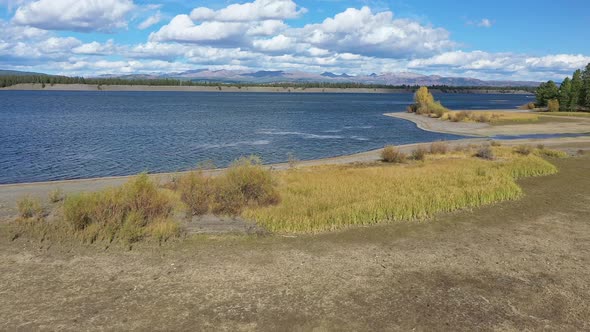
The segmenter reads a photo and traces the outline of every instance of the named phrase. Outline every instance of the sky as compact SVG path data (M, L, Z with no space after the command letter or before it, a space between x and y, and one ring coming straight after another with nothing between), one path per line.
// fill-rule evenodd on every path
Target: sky
M470 1L448 0L248 0L244 1L204 0L0 0L0 69L22 70L68 75L95 76L104 74L165 73L197 69L272 70L345 73L356 75L375 73L404 72L501 80L560 80L590 63L590 0L474 0Z

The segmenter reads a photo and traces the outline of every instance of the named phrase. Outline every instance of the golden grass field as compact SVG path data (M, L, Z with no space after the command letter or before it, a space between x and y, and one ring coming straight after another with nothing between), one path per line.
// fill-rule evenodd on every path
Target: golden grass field
M518 122L534 122L539 120L539 115L532 113L501 111L449 111L442 116L441 119L457 122L465 121L466 122L481 122L495 124Z
M341 229L353 225L369 225L385 221L422 220L430 217L437 213L475 207L496 202L515 199L521 195L521 190L514 180L524 177L553 174L558 171L552 164L533 153L526 155L516 153L513 149L504 147L492 147L496 160L485 160L473 157L475 150L455 152L442 155L428 154L425 161L398 165L380 164L362 165L326 166L290 170L279 174L279 188L281 203L275 206L248 209L243 213L246 217L255 220L270 231L282 233L313 233Z

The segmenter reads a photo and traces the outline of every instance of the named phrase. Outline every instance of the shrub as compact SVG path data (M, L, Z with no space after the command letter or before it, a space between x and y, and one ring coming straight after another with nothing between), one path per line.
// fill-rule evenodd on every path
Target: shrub
M17 206L19 213L19 217L26 219L32 218L34 217L39 218L43 216L43 209L41 204L39 200L26 196L17 201Z
M229 169L221 176L215 180L212 207L212 212L216 214L231 215L238 215L245 207L254 206L264 206L278 204L280 199L271 171L263 167L259 158L253 157L242 158L233 163Z
M477 150L476 155L476 157L488 160L492 160L495 159L495 156L492 148L488 145L483 145Z
M447 143L443 141L438 141L440 142L433 142L430 146L430 153L435 154L446 154L448 151L448 145Z
M406 159L406 155L400 151L394 146L387 146L382 150L381 155L381 157L382 161L389 163L401 163L405 161Z
M59 202L63 200L65 196L62 190L58 188L51 191L50 192L48 196L49 200L51 203L55 203Z
M552 99L548 100L548 111L551 112L558 112L560 108L560 107L558 99Z
M176 182L176 189L179 193L182 202L186 204L191 215L199 215L206 214L209 210L209 206L214 193L213 184L211 178L204 176L202 172L191 172L178 178Z
M420 146L412 152L412 159L415 160L420 161L424 161L427 153L427 151L424 147Z
M519 109L524 110L532 110L536 108L536 106L534 102L530 102L528 103L523 105L519 107Z
M129 243L139 241L145 234L145 228L155 221L169 216L173 208L173 203L167 194L153 183L145 173L134 178L122 186L93 193L86 193L69 196L65 199L63 207L63 220L70 229L83 238L93 242L97 237L111 242L116 238Z
M460 122L464 121L469 118L469 112L463 111L460 112L452 113L449 118L450 121L455 122Z
M172 238L177 237L181 234L181 230L179 225L177 222L167 219L161 219L153 222L147 229L147 233L160 242L164 242Z
M532 150L529 146L525 145L520 145L514 148L514 152L525 156L529 155L532 151Z
M478 114L479 115L473 114L472 120L477 122L484 123L489 123L491 120L491 116L488 114L482 113Z

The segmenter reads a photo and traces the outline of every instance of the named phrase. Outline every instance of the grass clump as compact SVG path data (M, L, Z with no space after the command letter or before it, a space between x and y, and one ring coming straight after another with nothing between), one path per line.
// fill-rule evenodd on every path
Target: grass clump
M23 219L40 218L44 215L44 210L39 200L28 196L26 196L17 201L17 206L19 214L19 217Z
M295 233L312 233L339 229L355 225L368 225L386 221L417 220L428 218L437 213L478 206L517 198L523 193L514 180L521 177L551 174L557 171L553 165L535 155L524 156L515 154L508 148L493 148L498 160L494 162L472 157L470 153L454 153L416 165L410 164L406 167L388 167L383 165L363 166L348 165L344 166L324 166L280 173L280 183L281 203L276 206L249 208L244 211L244 216L255 220L269 231Z
M179 194L182 201L188 208L188 214L195 216L206 214L210 208L211 197L213 196L214 192L213 184L211 178L204 176L201 170L197 172L191 172L176 179L175 184L176 189Z
M412 151L412 155L411 156L413 160L420 161L424 161L428 152L427 149L421 146L416 149Z
M448 143L447 143L443 141L437 141L439 142L435 142L431 143L430 148L430 153L433 154L446 154L449 150L449 148Z
M390 163L403 163L407 158L407 156L397 148L394 146L386 146L381 152L381 158L383 162Z
M70 196L65 199L63 206L63 220L69 229L85 241L90 242L97 240L104 240L110 242L118 240L128 243L136 242L149 235L148 228L155 222L169 217L173 209L173 201L166 193L150 180L146 173L138 176L119 188L113 188L93 193L86 193Z
M568 156L567 152L557 150L549 149L544 148L540 149L542 148L537 148L534 152L534 154L538 156L542 156L554 158L558 158L560 159L569 157Z
M260 159L253 157L239 159L230 166L225 173L215 178L208 177L200 172L192 172L177 179L175 189L180 195L182 201L188 208L191 215L202 215L210 212L221 215L238 215L245 207L254 206L263 206L277 204L280 200L271 171L262 166Z
M48 197L50 202L53 203L57 203L64 200L65 196L65 195L61 189L57 188L49 192Z
M495 158L495 156L492 148L488 145L482 145L477 151L475 155L477 157L483 159L490 160L494 160Z
M532 149L530 146L524 145L520 145L514 148L514 152L525 156L530 154L532 153Z

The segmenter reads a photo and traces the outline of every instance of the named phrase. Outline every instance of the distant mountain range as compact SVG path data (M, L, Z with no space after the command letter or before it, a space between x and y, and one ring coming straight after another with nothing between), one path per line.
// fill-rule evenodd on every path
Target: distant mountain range
M506 81L483 80L465 77L447 77L435 75L425 75L409 72L386 73L380 74L372 73L368 75L350 75L346 73L336 74L331 72L313 73L298 71L289 72L285 71L259 71L237 70L220 70L198 69L178 73L126 75L104 75L100 77L112 77L132 79L137 78L167 78L226 83L256 83L260 84L283 83L301 83L314 82L374 84L383 85L408 85L412 86L419 85L431 86L435 85L458 86L483 86L502 87L506 86L515 87L537 87L541 82L531 81Z
M403 85L414 86L439 86L500 87L537 87L541 82L529 81L512 81L508 80L502 81L487 80L465 77L447 77L435 75L425 75L409 72L384 73L380 74L372 73L368 75L350 75L346 73L336 74L331 72L313 73L298 71L289 72L285 71L264 71L195 69L187 71L174 73L132 74L124 75L100 75L95 78L149 79L160 79L165 78L187 80L198 82L212 82L241 84L254 83L258 84L287 83L317 83L321 82L332 83L349 83L399 86ZM0 70L0 75L45 75L45 74L4 70Z

